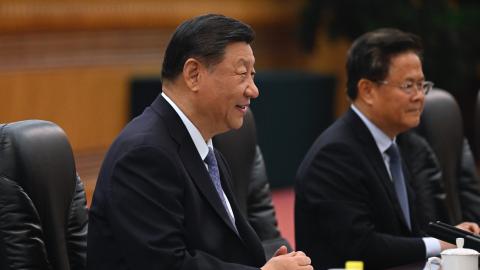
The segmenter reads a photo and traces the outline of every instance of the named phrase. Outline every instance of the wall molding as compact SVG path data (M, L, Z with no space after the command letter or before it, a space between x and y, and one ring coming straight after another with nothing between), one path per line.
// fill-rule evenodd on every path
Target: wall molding
M139 29L135 30L115 30L93 31L67 31L48 33L17 33L0 35L0 71L5 72L23 70L54 68L100 66L111 65L111 66L145 64L160 64L163 57L163 48L165 47L171 33L165 30L149 29Z
M255 1L227 0L222 1L216 0L206 0L202 1L194 0L179 1L171 0L156 1L138 0L95 1L90 0L78 1L46 0L25 0L23 1L1 1L0 6L0 17L2 21L0 25L0 32L45 31L112 29L174 27L184 20L191 17L206 13L219 13L234 17L256 26L265 26L284 25L295 22L298 18L297 12L304 2L296 0L259 0Z

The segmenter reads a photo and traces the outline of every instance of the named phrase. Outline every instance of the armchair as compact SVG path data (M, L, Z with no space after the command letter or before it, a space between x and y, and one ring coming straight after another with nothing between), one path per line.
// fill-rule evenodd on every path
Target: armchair
M29 120L0 125L0 269L6 270L23 269L78 270L85 270L87 223L88 219L85 194L83 185L76 173L72 150L65 134L61 128L51 122L38 120Z
M452 95L445 91L440 89L435 89L426 96L425 107L420 124L417 130L429 143L438 159L441 168L443 184L445 188L446 195L445 202L447 207L445 216L447 216L450 223L457 224L462 221L473 221L478 222L480 219L480 212L477 205L480 201L480 185L478 177L476 173L472 154L469 144L463 133L463 126L462 119L459 107L456 101Z

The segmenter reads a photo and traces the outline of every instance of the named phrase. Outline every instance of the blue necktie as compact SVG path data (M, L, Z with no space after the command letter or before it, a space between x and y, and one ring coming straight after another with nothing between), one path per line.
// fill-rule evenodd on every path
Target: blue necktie
M205 159L206 165L207 163L209 173L213 183L228 216L229 216L230 220L235 228L236 228L235 223L235 219L228 210L228 208L227 204L221 184L219 171L217 161L215 157L213 149L209 147L209 151Z
M397 197L399 202L405 219L410 230L411 228L410 213L406 188L406 185L403 173L401 157L397 145L393 142L390 147L385 151L389 157L390 172L391 172L393 182Z

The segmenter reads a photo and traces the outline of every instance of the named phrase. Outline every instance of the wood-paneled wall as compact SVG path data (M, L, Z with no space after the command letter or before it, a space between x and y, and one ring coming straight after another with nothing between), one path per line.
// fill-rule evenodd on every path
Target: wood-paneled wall
M127 79L135 69L126 67L79 67L75 68L52 70L53 69L16 72L0 75L0 95L2 100L0 108L1 122L8 122L26 119L42 119L52 121L61 126L66 132L74 149L81 150L107 147L115 136L127 121L128 103Z
M31 31L114 29L163 28L175 28L182 20L205 13L219 13L237 18L255 26L282 26L295 22L299 15L298 11L304 4L304 0L68 0L1 0L0 5L0 17L2 21L0 25L0 31L6 32Z
M297 69L334 74L340 79L336 110L339 115L347 105L343 91L344 79L344 57L349 42L331 42L321 29L318 33L318 45L312 54L301 52L297 39L300 12L305 0L56 0L0 0L0 123L31 119L43 119L55 122L65 130L74 149L78 172L84 181L89 203L91 198L99 168L105 151L129 119L129 81L135 75L159 75L165 47L176 26L185 19L205 13L218 13L237 18L252 25L257 34L254 46L257 69Z
M0 1L0 122L9 122L34 118L54 121L66 131L76 152L106 148L128 120L129 110L129 81L132 76L144 74L159 74L164 48L175 27L186 18L209 12L220 13L238 18L252 25L257 32L257 39L254 46L257 59L257 68L292 68L292 64L300 67L298 46L294 37L299 13L304 1L288 0L229 0L225 1L124 0L111 1L16 0L17 1Z

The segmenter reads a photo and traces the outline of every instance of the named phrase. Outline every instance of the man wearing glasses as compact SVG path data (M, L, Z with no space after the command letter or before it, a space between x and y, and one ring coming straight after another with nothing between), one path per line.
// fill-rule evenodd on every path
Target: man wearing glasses
M346 260L363 260L367 269L381 269L420 261L453 246L433 238L425 237L421 230L422 213L416 209L415 191L410 188L410 175L402 160L401 150L396 143L396 136L418 125L423 108L425 96L433 86L432 82L426 81L422 69L421 55L422 49L420 40L417 36L394 29L381 29L361 35L353 44L349 51L346 65L348 78L347 93L352 104L349 110L331 126L319 136L307 154L298 171L296 182L295 220L297 247L309 254L315 269L324 269L343 266ZM478 233L480 228L474 223L461 223L458 227Z

